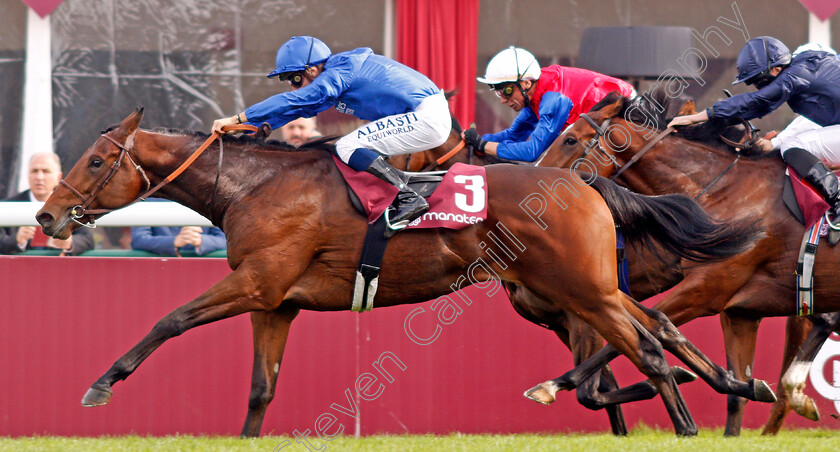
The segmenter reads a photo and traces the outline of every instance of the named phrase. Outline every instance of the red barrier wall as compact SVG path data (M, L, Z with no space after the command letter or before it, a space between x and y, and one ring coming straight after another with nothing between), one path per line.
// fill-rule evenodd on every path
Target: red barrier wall
M246 414L252 362L252 339L247 315L199 327L163 345L128 380L116 384L111 405L84 409L79 402L87 387L144 335L162 315L200 294L229 271L222 259L56 258L0 256L0 314L0 435L67 435L208 433L238 435ZM522 397L522 392L539 382L557 376L571 367L570 354L552 333L518 317L501 291L490 298L474 286L466 291L473 303L448 325L437 324L430 303L377 310L366 314L302 312L293 326L280 373L277 396L269 408L262 433L291 433L295 430L315 436L315 422L322 413L332 413L337 420L325 433L373 433L527 432L609 431L605 413L580 408L572 394L563 393L552 407L539 405ZM681 386L689 407L699 426L721 426L725 419L725 397L715 393L701 381ZM761 326L755 376L776 383L783 340L783 319L767 319ZM717 363L725 363L718 319L700 319L680 329ZM624 406L627 421L670 428L670 423L659 399ZM787 425L840 428L833 404L810 391L817 398L824 420L817 425L792 415ZM760 428L769 413L769 406L750 402L744 421L745 428ZM367 401L356 395L355 382L367 372L378 378L367 393L383 392ZM410 325L414 334L428 338L440 326L438 339L424 346L411 341L404 328L407 315L420 307ZM614 366L623 385L642 377L621 357ZM388 351L406 367L401 371L393 361L383 360L382 369L394 378L390 384L373 364ZM356 419L330 406L349 407L348 391L359 407Z

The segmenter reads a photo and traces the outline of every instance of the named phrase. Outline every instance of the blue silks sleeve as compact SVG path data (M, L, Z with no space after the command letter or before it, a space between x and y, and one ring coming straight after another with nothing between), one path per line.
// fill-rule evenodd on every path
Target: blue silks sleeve
M538 121L536 116L530 108L523 109L510 128L496 135L485 135L482 139L498 142L497 154L500 158L531 162L537 159L559 135L567 120L573 104L569 98L557 92L546 92L542 98L539 107L540 115ZM493 139L495 136L499 141Z

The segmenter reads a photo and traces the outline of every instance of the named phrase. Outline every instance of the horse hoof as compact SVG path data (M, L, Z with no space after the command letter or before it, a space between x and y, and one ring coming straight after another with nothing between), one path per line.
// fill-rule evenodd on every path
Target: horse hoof
M820 417L817 406L812 398L806 396L806 399L801 408L795 411L800 415L812 421L819 421Z
M101 406L109 403L111 397L113 393L110 389L103 389L90 387L82 399L81 404L86 407L92 407Z
M686 369L679 366L672 366L671 369L673 375L678 385L694 381L698 378L698 375Z
M760 380L754 379L753 381L752 379L754 395L755 398L753 400L762 402L771 403L775 402L777 400L775 395L768 385L764 380Z
M553 392L546 388L544 383L542 383L525 392L523 395L527 398L542 404L547 405L551 404L556 400L555 395L556 391Z

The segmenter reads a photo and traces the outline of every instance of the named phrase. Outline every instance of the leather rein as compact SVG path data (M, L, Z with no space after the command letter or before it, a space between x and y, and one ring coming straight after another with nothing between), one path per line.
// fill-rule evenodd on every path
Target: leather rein
M146 199L179 176L217 139L221 136L218 132L213 132L195 152L166 178L153 187L143 168L132 159L131 152L133 148L136 130L126 140L123 145L105 132L99 136L109 141L119 148L120 152L108 171L97 183L91 192L86 196L63 179L58 183L65 187L81 199L82 203L73 207L70 212L70 219L80 225L91 229L96 227L93 215L102 215L118 209L87 209L95 199L97 195L118 172L124 159L127 158L130 163L140 174L146 186L146 191L124 207ZM255 132L259 130L254 126L247 124L239 124L222 127L224 132L233 131L246 131ZM221 171L223 151L222 142L220 139L220 151L218 171L213 191L214 199ZM91 215L89 223L83 223L79 220L88 215Z
M745 138L739 143L730 140L721 135L719 137L723 142L735 148L737 156L731 164L699 193L692 199L697 200L704 194L735 166L740 159L742 154L738 150L747 147L752 139L754 129L751 126L746 120L740 120L744 123L747 132ZM607 118L600 126L587 114L581 114L580 117L587 121L594 130L596 134L587 146L581 158L585 157L591 148L596 148L617 167L619 166L614 157L606 153L600 141L606 134L611 118ZM673 127L668 127L657 135L650 141L624 165L620 167L618 171L609 178L615 180L619 176L627 169L641 159L653 146L675 130Z

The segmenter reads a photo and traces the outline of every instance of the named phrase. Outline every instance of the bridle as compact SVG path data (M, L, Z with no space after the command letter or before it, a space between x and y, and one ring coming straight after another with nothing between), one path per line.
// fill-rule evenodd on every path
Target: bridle
M591 150L595 150L611 162L617 168L620 166L612 155L607 153L601 144L601 140L605 135L611 121L611 117L604 120L600 126L586 113L579 115L595 130L595 135L584 147L584 151L578 159L585 159Z
M134 144L136 130L129 135L124 144L120 143L107 133L102 133L97 140L103 138L109 141L119 148L120 152L107 173L99 180L90 193L86 196L63 179L59 183L76 195L82 202L70 209L70 219L83 227L92 229L97 227L93 215L102 215L146 199L177 177L199 157L215 140L221 136L218 132L213 132L205 141L190 157L168 176L154 187L152 189L150 180L141 166L135 162L131 155ZM112 209L87 209L98 194L116 174L119 170L126 157L133 167L139 172L145 183L147 190L125 206ZM239 130L244 131L256 132L258 129L254 126L247 124L239 124L222 127L223 132ZM223 148L220 141L220 149L219 168L213 192L214 198L219 179L221 171L222 153ZM86 216L91 216L89 223L83 223L79 220Z
M599 127L591 117L586 114L581 114L580 117L587 121L595 131L595 135L586 148L581 158L585 157L591 148L596 148L603 155L610 160L615 167L619 168L617 172L610 176L610 180L614 180L617 178L631 166L637 162L656 144L673 131L674 127L668 127L657 135L651 140L637 153L626 163L622 167L618 164L614 157L606 152L601 145L601 140L605 135L609 124L612 118L607 118Z
M741 119L746 131L745 139L744 137L741 142L734 142L721 135L718 136L723 142L735 148L737 155L731 164L726 168L714 179L697 195L693 198L695 201L707 192L733 168L740 159L742 155L739 150L747 147L752 140L754 129L748 121ZM614 157L608 154L601 145L601 139L605 136L607 128L610 122L611 118L607 118L599 127L593 119L586 114L581 114L580 117L587 121L595 131L595 135L586 147L580 159L585 158L590 149L595 148L612 162L615 167L619 166ZM619 168L620 169L609 178L613 181L631 166L637 162L657 143L670 134L675 130L673 127L668 127L657 135L650 141L625 164Z

